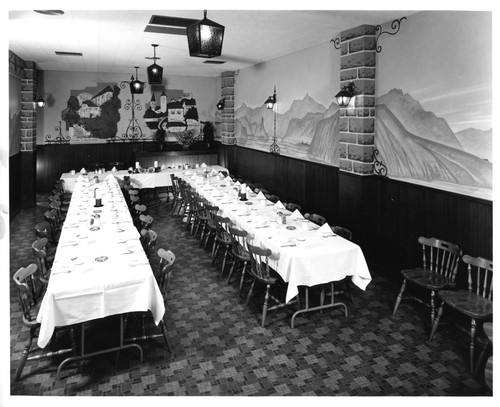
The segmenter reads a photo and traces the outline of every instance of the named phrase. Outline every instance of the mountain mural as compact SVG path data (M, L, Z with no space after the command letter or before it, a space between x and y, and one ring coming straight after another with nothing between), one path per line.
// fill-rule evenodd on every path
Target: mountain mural
M444 144L421 137L409 132L392 111L386 106L382 104L377 104L376 137L376 143L383 161L387 167L389 177L420 180L425 181L439 181L475 187L492 188L492 164L459 148L450 147Z
M456 133L458 139L464 150L473 154L479 157L487 160L491 162L493 157L492 134L492 129L485 131L473 128L468 128L463 130Z
M398 119L407 131L417 136L443 144L451 147L458 148L462 147L460 143L447 122L443 119L436 116L433 112L425 111L419 102L412 98L409 94L405 94L399 89L392 89L391 91L377 99L377 103L387 106Z
M478 188L492 189L492 131L483 131L475 129L466 129L455 134L445 120L428 111L424 110L420 103L408 94L399 89L393 89L386 94L377 98L376 111L375 144L380 153L380 157L386 166L390 177L419 182L455 184L455 189L463 191L466 187L473 191ZM326 108L307 94L300 100L294 100L289 110L276 116L277 125L276 134L282 155L339 166L339 107L334 101ZM273 114L263 106L251 108L243 103L235 112L235 136L239 145L268 151L272 142L273 128Z

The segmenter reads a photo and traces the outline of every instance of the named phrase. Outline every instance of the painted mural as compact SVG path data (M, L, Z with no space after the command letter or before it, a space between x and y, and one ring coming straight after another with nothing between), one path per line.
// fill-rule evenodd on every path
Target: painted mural
M116 137L117 131L117 125L120 120L119 110L121 106L121 102L118 96L121 90L118 86L111 84L99 84L95 87L89 87L79 90L72 90L66 103L66 107L61 111L61 119L65 123L66 137L70 143L83 143L102 142Z
M331 165L338 165L338 135L339 107L333 100L327 107L316 101L309 94L305 94L301 99L294 100L287 111L283 113L276 113L276 131L277 143L280 148L280 154L297 158L319 162ZM268 151L273 141L274 127L273 111L267 109L264 105L252 108L244 103L235 110L235 135L238 145Z
M158 142L175 142L185 146L189 145L200 136L200 124L196 102L190 93L183 93L182 96L172 97L169 102L167 94L164 89L160 95L158 104L154 91L143 117L147 126L155 136ZM168 92L172 94L179 92Z
M378 158L387 166L387 176L403 181L491 200L493 188L492 117L492 67L491 12L422 12L410 16L396 36L383 38L383 51L377 55L376 112L375 146L380 152ZM279 78L272 78L288 99L279 106L284 97L278 97L278 110L276 114L276 137L282 155L338 166L339 109L337 103L324 95L325 88L333 95L340 85L331 83L331 77L340 77L339 60L320 60L319 53L326 55L328 49L317 47L268 62L257 69L251 67L241 71L237 79L238 94L246 95L235 110L235 135L238 145L268 152L273 140L273 112L262 105L266 94L260 89L252 89L255 83L262 83L262 89L271 89L269 78L272 72L280 72Z

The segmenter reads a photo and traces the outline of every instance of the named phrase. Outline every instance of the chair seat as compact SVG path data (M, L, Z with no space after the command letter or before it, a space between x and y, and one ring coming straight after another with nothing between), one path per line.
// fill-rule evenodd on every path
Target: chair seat
M401 270L401 274L407 279L420 286L434 291L439 290L451 284L448 279L440 274L431 271L427 269L421 268L415 268L417 269L405 270Z
M465 290L453 291L445 290L439 292L439 297L449 306L463 313L471 318L478 319L487 319L492 315L493 309L492 301L474 293Z

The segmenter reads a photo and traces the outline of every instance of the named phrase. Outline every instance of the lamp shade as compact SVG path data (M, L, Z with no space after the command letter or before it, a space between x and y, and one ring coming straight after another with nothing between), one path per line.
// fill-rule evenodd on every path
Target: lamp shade
M273 109L277 101L276 94L276 88L275 86L273 95L269 96L264 103L267 109Z
M187 28L187 37L190 56L206 58L213 58L221 55L224 33L225 27L206 18L207 11L204 9L204 18L188 27Z
M44 107L46 103L44 99L40 96L36 101L36 103L35 101L37 107L43 108Z
M130 90L132 94L142 94L143 92L145 87L145 83L141 81L137 78L138 79L134 79L134 77L132 74L130 85ZM138 76L137 71L138 67L135 67L136 71L136 77Z
M153 56L154 63L147 68L148 82L150 84L162 84L162 82L163 68L157 64L156 63L156 50L157 44L151 44L154 48L154 58Z
M353 82L352 82L347 85L343 87L341 91L335 95L335 97L340 108L341 107L347 107L349 104L351 99L354 95L354 89L355 87Z

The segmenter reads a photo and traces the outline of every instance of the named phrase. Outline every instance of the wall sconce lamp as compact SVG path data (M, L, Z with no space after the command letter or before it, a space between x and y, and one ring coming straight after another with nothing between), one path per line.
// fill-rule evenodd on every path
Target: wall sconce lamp
M267 109L273 109L277 101L276 96L276 87L274 87L274 92L272 96L269 96L265 102L265 105Z
M224 109L225 105L225 101L226 100L222 99L216 104L217 109L220 110Z
M147 68L148 82L150 84L162 84L162 80L163 68L160 66L156 64L156 59L161 59L156 57L156 47L158 47L158 44L151 44L154 48L154 55L153 59L154 63Z
M41 97L37 97L39 98L34 102L36 107L43 108L45 106L46 102L43 98L43 97L39 96Z
M225 27L206 18L207 10L204 10L204 18L197 22L186 28L189 51L190 56L193 56L205 58L213 58L221 55Z
M355 86L354 82L350 82L349 84L344 86L340 92L335 95L335 97L339 106L339 107L344 108L348 106L350 102L352 97L354 96Z
M130 85L130 90L132 94L142 94L144 90L145 86L145 83L139 80L138 81L138 68L137 66L135 67L136 71L136 80L132 74Z

